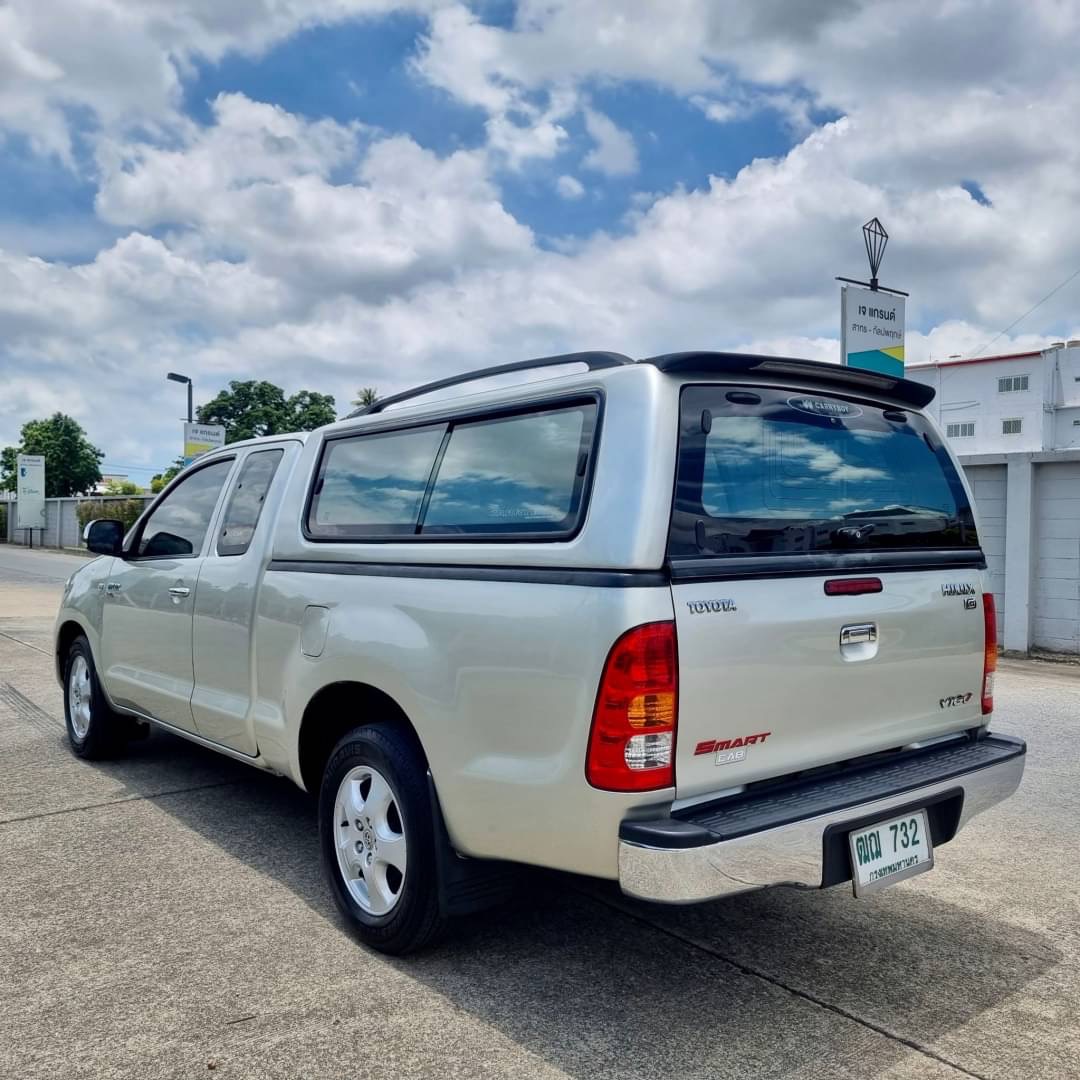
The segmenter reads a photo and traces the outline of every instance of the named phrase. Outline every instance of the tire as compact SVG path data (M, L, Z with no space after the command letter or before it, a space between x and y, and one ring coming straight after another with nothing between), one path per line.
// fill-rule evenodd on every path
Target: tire
M101 688L89 643L85 636L79 635L70 646L64 663L64 709L67 734L71 748L78 757L89 760L96 760L114 756L121 751L133 728L132 724L112 711Z
M400 955L418 950L434 941L446 926L439 905L438 878L431 802L423 759L410 737L391 727L363 726L347 734L337 743L325 767L319 797L320 844L323 867L337 905L362 942L384 953Z

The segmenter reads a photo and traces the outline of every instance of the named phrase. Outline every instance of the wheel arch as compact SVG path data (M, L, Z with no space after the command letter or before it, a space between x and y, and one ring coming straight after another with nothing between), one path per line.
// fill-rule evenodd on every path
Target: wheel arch
M391 726L407 734L412 740L426 767L428 759L418 733L404 710L393 697L371 684L355 681L338 681L325 685L313 695L304 709L298 736L298 768L303 787L310 793L317 794L325 764L338 741L349 731L367 724Z
M72 643L77 637L82 636L89 638L86 628L78 621L70 617L65 619L57 629L55 636L55 663L57 678L63 684L65 660Z

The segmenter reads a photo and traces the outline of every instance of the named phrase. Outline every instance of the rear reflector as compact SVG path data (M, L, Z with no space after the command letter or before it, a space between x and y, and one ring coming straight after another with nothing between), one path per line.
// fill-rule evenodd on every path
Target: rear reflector
M858 595L872 593L880 593L883 588L880 578L842 578L827 580L824 584L824 591L826 595Z
M997 645L996 612L993 594L983 594L983 604L985 635L984 642L984 666L981 707L983 715L989 715L993 710L994 677L997 664Z
M641 624L621 636L614 644L605 663L598 690L586 761L586 778L593 787L614 791L647 791L673 786L675 735L677 716L677 666L674 622Z

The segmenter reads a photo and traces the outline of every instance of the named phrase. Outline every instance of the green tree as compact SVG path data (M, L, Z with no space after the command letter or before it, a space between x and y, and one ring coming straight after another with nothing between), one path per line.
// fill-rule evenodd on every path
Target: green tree
M287 430L298 431L309 431L333 422L337 419L334 396L303 390L289 398L287 404L292 416L291 427Z
M198 422L206 424L222 424L226 429L227 443L254 437L315 428L334 421L336 413L332 396L304 390L287 398L281 388L266 380L233 381L212 400L196 410Z
M370 387L365 387L358 390L358 395L352 402L353 406L365 407L369 407L377 402L378 397L376 388Z
M153 476L150 483L150 489L151 493L156 494L163 490L166 485L184 468L184 457L178 456L169 467L162 472Z
M16 491L16 459L18 451L16 447L4 447L0 453L0 490L7 491Z
M112 499L106 502L99 500L84 500L76 504L76 516L79 523L80 535L91 519L109 519L120 520L126 529L132 526L145 509L147 503L141 499L132 499L118 500Z
M19 454L43 455L45 459L46 497L50 498L80 495L89 491L101 480L100 463L105 454L90 443L83 428L70 416L57 412L51 418L27 421L21 429L19 446L5 448L0 459L0 489L15 490L17 485L16 458Z
M105 489L105 493L111 495L133 495L140 494L141 490L137 484L128 480L121 481L116 479L112 479L106 482Z

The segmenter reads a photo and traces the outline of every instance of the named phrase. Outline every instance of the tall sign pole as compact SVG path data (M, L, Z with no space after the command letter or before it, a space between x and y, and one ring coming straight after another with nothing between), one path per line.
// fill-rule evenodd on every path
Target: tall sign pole
M876 216L861 227L870 269L870 280L865 282L843 277L836 278L844 284L841 291L841 364L901 377L904 372L905 299L909 293L879 285L878 274L889 237L880 220Z

